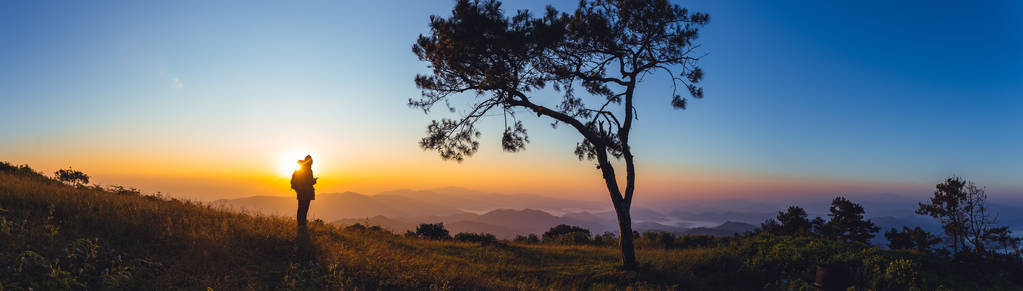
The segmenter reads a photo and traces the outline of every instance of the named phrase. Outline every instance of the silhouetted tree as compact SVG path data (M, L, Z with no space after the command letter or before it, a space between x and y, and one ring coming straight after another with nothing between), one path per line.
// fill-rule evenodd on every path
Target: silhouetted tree
M812 228L811 233L815 236L819 237L823 237L825 232L830 230L827 227L827 221L820 217L815 217L811 222Z
M539 243L540 241L539 237L535 234L529 234L526 240L527 243L531 243L536 244L534 243Z
M443 222L432 224L420 224L417 228L415 232L416 237L429 239L436 240L446 240L451 239L451 237L448 230L444 228Z
M987 197L985 189L977 186L972 182L968 182L965 188L966 198L965 203L962 204L966 215L965 237L977 255L981 255L987 252L989 244L994 243L993 238L998 236L997 232L1009 232L1007 228L1002 229L995 226L997 220L994 215L989 212L986 206L986 201Z
M677 93L680 86L695 98L703 98L703 89L697 85L704 75L693 53L699 28L707 23L708 15L701 13L692 13L665 0L634 1L614 0L583 0L573 14L561 13L549 6L542 17L535 18L526 11L519 11L511 18L505 17L498 2L461 0L456 3L450 18L430 16L430 35L419 37L412 49L419 59L431 63L431 74L416 76L415 83L422 91L422 98L409 100L409 105L427 112L438 103L445 104L451 112L457 112L449 97L464 92L474 93L478 97L458 118L434 120L427 128L427 136L420 141L422 148L438 151L442 158L460 161L478 151L480 133L476 123L487 116L503 116L505 124L501 141L504 150L512 152L522 150L529 141L526 130L516 114L525 111L552 118L555 126L560 123L567 124L582 136L574 153L581 159L594 160L601 171L619 222L619 233L632 234L630 208L635 189L636 169L630 142L633 123L636 119L635 92L640 79L656 71L666 72L676 89L671 98L671 107L686 109L687 100ZM635 266L633 238L623 234L620 240L623 263L628 269ZM549 86L563 95L555 106L543 106L536 91ZM626 172L624 190L620 187L610 157L624 159ZM576 92L577 85L600 101L589 107Z
M822 227L820 234L823 238L837 241L856 242L866 243L872 238L879 229L869 220L864 220L864 211L863 207L842 197L835 197L829 209L829 219Z
M992 247L996 246L1000 248L1004 253L1008 254L1013 253L1017 256L1021 255L1020 243L1023 242L1023 238L1016 237L1011 234L1011 230L1006 226L1002 226L991 229L988 233L986 239L993 243Z
M933 216L942 225L942 229L948 237L948 242L953 246L953 255L958 255L962 244L966 226L966 216L961 205L966 199L967 194L964 190L967 182L958 177L950 177L944 182L936 185L936 190L933 195L928 204L918 203L917 214Z
M889 243L889 249L915 249L922 252L930 252L933 246L941 242L941 239L927 232L918 226L912 229L904 226L901 231L892 228L884 234Z
M70 167L67 169L61 169L55 172L56 178L60 181L71 184L78 185L88 184L90 176L80 171L74 170Z
M790 206L786 211L778 213L777 217L769 219L761 225L760 230L761 231L777 235L800 236L813 236L812 223L807 219L808 215L803 208L796 206Z
M937 185L933 196L928 204L920 203L916 213L934 217L941 225L953 247L953 255L957 255L972 248L975 255L982 255L988 252L988 244L1003 244L997 240L1002 237L1011 237L1008 228L996 227L997 219L987 210L986 203L987 197L984 188L978 187L972 182L959 177L949 177L944 182Z

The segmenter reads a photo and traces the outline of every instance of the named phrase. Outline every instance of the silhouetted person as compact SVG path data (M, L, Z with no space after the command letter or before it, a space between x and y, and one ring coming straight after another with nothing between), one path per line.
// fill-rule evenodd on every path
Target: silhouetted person
M311 156L307 155L304 160L298 160L300 168L293 173L291 181L291 188L295 190L297 194L298 205L297 216L298 226L300 230L306 230L307 216L311 200L315 200L315 194L313 185L315 185L317 178L314 178L311 168L313 162Z

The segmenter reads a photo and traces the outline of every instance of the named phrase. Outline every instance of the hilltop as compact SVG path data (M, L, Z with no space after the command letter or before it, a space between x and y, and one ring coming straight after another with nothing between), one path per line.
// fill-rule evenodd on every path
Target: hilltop
M534 244L505 241L486 243L427 240L407 237L371 228L343 228L317 221L312 223L308 238L297 237L294 220L284 217L237 213L202 203L143 194L130 189L64 185L24 167L14 167L5 163L0 166L0 263L5 270L0 277L0 284L6 289L94 289L108 287L135 289L197 289L350 288L527 289L585 287L604 289L625 287L695 289L771 289L810 288L817 264L832 264L848 271L855 286L886 289L901 289L915 286L927 289L948 288L1011 287L1013 282L997 274L969 272L940 258L911 251L885 251L867 245L765 235L731 238L645 234L637 240L640 269L636 271L618 269L618 250L611 246Z

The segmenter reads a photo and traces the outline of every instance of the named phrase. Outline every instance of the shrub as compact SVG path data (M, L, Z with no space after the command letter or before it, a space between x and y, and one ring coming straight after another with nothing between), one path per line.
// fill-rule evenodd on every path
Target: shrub
M473 242L485 244L492 243L496 242L497 240L495 236L491 234L487 233L478 233L480 234L472 233L466 233L462 232L464 233L459 233L454 236L454 240L458 241L467 242Z
M121 195L138 196L142 196L141 190L133 187L127 187L119 185L113 185L106 188L106 191Z
M515 237L514 241L520 243L522 243L533 244L541 242L536 234L529 234L528 236L518 235Z
M88 184L90 177L86 174L80 171L74 170L70 167L67 169L61 169L55 172L55 176L59 181L71 184L78 185Z
M594 235L593 244L597 245L610 246L614 246L619 244L619 240L617 235L611 232L605 232L598 235Z
M436 240L447 240L451 239L451 237L448 230L444 228L443 222L432 224L422 224L418 226L415 232L415 236L421 238Z
M674 248L675 243L675 236L669 232L657 231L646 231L641 234L639 239L636 240L636 246L643 248L650 248L669 249Z
M543 242L547 243L564 244L585 244L590 243L590 231L586 229L576 226L572 226L561 224L552 228L543 234Z
M702 247L715 247L726 244L734 238L724 237L718 237L707 235L681 235L676 239L674 244L675 248L684 249Z
M889 240L889 249L915 249L922 252L929 252L933 246L941 242L941 239L925 231L918 226L912 229L903 226L902 231L899 231L893 228L886 232L885 237Z

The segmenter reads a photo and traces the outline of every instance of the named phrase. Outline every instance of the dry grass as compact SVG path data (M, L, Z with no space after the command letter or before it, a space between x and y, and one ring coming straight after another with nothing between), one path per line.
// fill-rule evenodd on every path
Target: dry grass
M61 245L79 238L97 238L99 244L125 255L161 263L148 287L211 287L218 289L280 287L311 282L341 286L424 288L468 287L533 289L611 283L634 275L617 269L618 256L615 249L585 246L550 246L507 244L482 244L412 239L381 231L361 230L346 230L317 222L311 224L308 242L299 239L294 219L236 213L189 201L148 196L120 195L98 189L75 187L0 172L0 207L5 220L21 222L23 233L34 228L55 227L59 230L43 244L16 242L20 239L39 239L13 232L1 234L10 238L1 255L4 261L10 261L23 251L59 255ZM604 274L595 280L593 274Z
M956 275L955 267L938 258L919 253L883 251L867 246L814 240L764 236L726 240L724 245L677 250L638 249L641 271L619 270L617 249L607 247L515 244L508 242L486 244L411 239L384 231L342 229L314 220L308 236L298 236L294 219L236 213L194 202L64 185L41 177L0 171L0 261L7 272L0 276L0 289L50 288L206 289L365 289L617 289L628 286L643 289L791 289L810 288L817 262L838 262L850 266L858 286L876 289L952 286L983 287L966 275ZM989 284L1012 284L999 277L993 277Z

